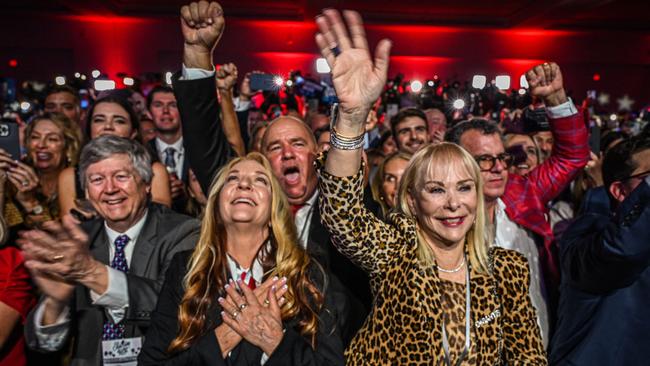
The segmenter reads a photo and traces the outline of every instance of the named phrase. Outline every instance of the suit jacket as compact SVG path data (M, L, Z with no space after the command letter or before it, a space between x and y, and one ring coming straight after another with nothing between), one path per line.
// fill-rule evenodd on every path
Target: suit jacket
M219 105L216 98L216 85L213 78L207 78L191 80L179 80L177 73L174 79L174 92L177 100L184 133L184 144L186 155L189 159L189 163L206 195L213 179L217 172L233 155L223 132L219 116ZM319 207L316 206L310 224L307 251L329 271L338 278L340 284L347 288L353 310L352 322L348 323L349 331L343 331L344 339L349 340L363 320L367 314L366 308L371 301L367 275L334 249L331 244L329 234L321 223Z
M558 327L550 345L550 365L640 365L648 363L648 351L650 347L650 314L647 309L650 303L650 187L646 178L614 212L602 212L602 203L606 197L606 190L599 190L600 198L594 195L587 196L600 203L587 205L595 209L580 216L564 234L560 242L560 257L563 273L560 295Z
M125 337L143 336L149 327L151 314L154 310L166 271L173 257L177 252L193 248L198 238L198 222L186 216L178 214L162 205L151 202L148 206L148 216L136 242L127 275L129 302L125 317ZM104 308L92 305L89 289L77 285L69 305L71 309L70 336L75 337L71 365L86 366L101 365L101 345L103 325L106 319ZM100 262L109 264L109 244L103 218L84 223L83 227L89 238L91 254ZM29 348L40 349L34 326L34 312L31 312L26 323L26 336Z
M214 298L212 307L207 313L207 325L203 335L188 349L170 356L166 353L166 349L178 333L178 310L185 291L183 287L183 278L187 271L187 264L191 255L190 250L178 254L174 259L165 280L158 305L152 319L152 324L139 358L139 364L143 366L176 365L259 366L263 351L243 339L224 360L214 329L223 323L220 314L222 310ZM284 320L285 332L282 340L264 366L321 365L343 365L343 345L336 325L338 316L335 302L336 296L330 288L324 291L324 308L320 313L319 331L317 335L317 347L313 350L309 340L301 336L295 320ZM314 270L312 278L316 285L322 289L327 280L322 272Z
M332 234L333 242L341 252L369 273L373 292L375 298L372 311L346 351L346 365L443 365L442 329L445 317L454 318L445 311L441 280L434 268L421 266L416 253L418 242L415 220L398 213L389 214L385 223L364 208L362 189L363 181L361 172L353 177L335 177L320 169L321 211L323 222ZM530 276L526 259L519 253L494 246L490 251L491 274L479 273L472 268L470 277L472 332L471 365L547 365L534 310L528 292ZM318 165L324 165L322 157Z
M156 161L161 162L164 166L164 161L160 161L159 156L159 151L157 150L156 139L153 139L148 142L146 147L148 148L150 153L152 156L152 161ZM186 152L183 156L183 168L181 174L179 178L184 184L187 184L189 180L189 164Z

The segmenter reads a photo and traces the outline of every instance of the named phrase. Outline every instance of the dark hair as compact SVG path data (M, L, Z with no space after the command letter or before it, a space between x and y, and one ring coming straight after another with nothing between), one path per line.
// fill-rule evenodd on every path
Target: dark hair
M154 95L157 93L172 93L173 95L173 90L171 87L162 85L158 85L151 90L147 96L147 108L150 109L152 104Z
M608 189L612 183L623 180L631 175L633 171L638 167L632 159L633 155L650 148L650 137L640 135L628 139L616 145L607 152L603 160L602 171L604 186Z
M424 120L427 131L428 131L428 124L426 114L421 110L417 108L404 108L399 111L396 115L392 117L390 121L391 127L391 131L393 136L397 136L396 126L400 123L407 118L412 117L416 117L420 118Z
M602 135L600 141L600 148L601 152L605 153L607 151L611 144L620 139L624 139L628 138L627 134L624 133L620 131L614 131L612 130Z
M113 95L109 95L99 99L95 101L89 109L87 114L86 129L88 140L92 140L91 131L92 117L96 106L102 103L112 103L117 104L125 110L129 116L131 123L133 131L139 134L139 118L137 114L133 108L131 103L127 100L123 98Z
M497 134L501 137L501 133L496 123L492 121L484 119L475 118L470 120L462 121L453 126L452 128L448 129L445 135L445 141L454 143L462 146L460 142L462 135L466 132L473 129L478 130L484 135L488 135Z
M77 90L74 88L68 85L51 85L47 90L45 100L49 96L53 94L60 93L68 93L72 95L73 95L76 104L79 105L80 103L80 98Z

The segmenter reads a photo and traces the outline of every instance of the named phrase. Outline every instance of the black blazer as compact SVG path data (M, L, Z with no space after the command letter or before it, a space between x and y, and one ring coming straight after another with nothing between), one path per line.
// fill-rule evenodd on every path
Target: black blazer
M186 365L237 366L242 365L259 366L263 351L243 339L226 358L222 358L222 352L214 332L215 328L223 323L220 314L222 310L214 298L214 305L208 313L208 325L204 333L189 349L170 356L165 351L178 332L178 310L185 291L182 282L187 270L187 264L191 255L191 250L177 254L171 264L164 283L156 310L152 316L152 323L138 360L140 366L167 365ZM339 334L337 324L338 313L335 306L336 296L330 290L324 289L325 304L320 314L319 332L317 336L317 348L313 350L308 339L299 334L296 321L285 322L285 336L278 347L266 362L264 366L319 365L344 365L342 341ZM313 270L316 284L321 287L328 281L322 271Z
M164 166L164 161L161 161L159 157L159 151L157 150L156 139L153 139L146 143L146 146L152 156L152 160L153 162L157 161L162 163ZM186 152L183 156L183 168L179 179L186 185L189 181L189 163L188 158Z
M129 271L127 275L129 302L124 322L125 326L125 337L143 336L149 327L151 314L155 308L159 291L163 283L165 274L172 259L177 252L193 248L198 238L199 226L197 221L186 216L178 214L166 207L152 202L148 207L148 215L134 248ZM69 335L74 337L74 345L71 365L102 365L101 344L103 324L106 318L103 307L92 305L89 290L80 285L75 288L74 295L69 305L71 309L71 319ZM102 263L109 264L109 243L104 227L104 219L96 219L83 224L84 231L88 234L92 255ZM25 324L25 334L28 346L39 351L40 346L34 330L34 311L31 311Z

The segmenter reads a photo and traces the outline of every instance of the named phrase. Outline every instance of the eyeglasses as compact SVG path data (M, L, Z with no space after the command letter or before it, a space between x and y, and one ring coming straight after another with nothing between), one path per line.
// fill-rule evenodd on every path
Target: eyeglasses
M629 176L620 180L622 182L630 180L636 178L641 180L650 175L650 170L649 170Z
M512 164L514 159L514 156L508 153L502 153L495 156L486 154L475 157L475 159L479 166L482 171L488 171L492 169L495 165L497 160L501 161L501 163L505 165L505 168L509 168Z

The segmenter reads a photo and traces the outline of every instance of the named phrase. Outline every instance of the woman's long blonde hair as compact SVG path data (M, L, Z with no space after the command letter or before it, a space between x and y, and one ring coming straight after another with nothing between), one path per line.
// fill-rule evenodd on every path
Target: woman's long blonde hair
M318 314L323 303L323 295L309 278L310 257L298 243L298 238L287 200L273 174L269 163L263 155L254 152L232 160L217 173L209 193L199 239L188 264L188 271L184 278L185 293L179 309L179 332L168 348L170 354L187 349L203 334L208 330L207 315L218 296L226 296L223 288L228 277L228 268L226 256L226 232L219 211L219 197L226 180L227 175L235 165L242 161L251 160L262 165L271 183L271 208L269 246L263 245L260 254L265 273L265 279L271 276L286 277L288 290L285 295L286 303L282 307L282 320L297 318L301 334L310 338L314 348L318 327Z
M429 145L414 154L402 177L399 188L398 199L396 207L400 212L416 220L419 226L419 221L409 204L409 196L416 200L416 192L422 189L426 178L430 176L433 169L444 167L451 169L456 166L466 170L474 182L477 195L477 205L475 221L466 235L466 250L469 255L469 261L473 268L480 273L488 274L488 252L491 236L486 228L486 215L483 192L483 184L479 167L473 157L464 149L456 144L444 142L439 144ZM429 266L435 264L435 256L430 246L418 230L418 240L417 255L420 262L423 266Z

